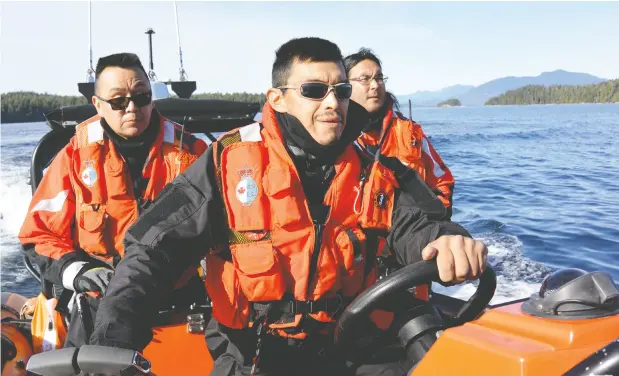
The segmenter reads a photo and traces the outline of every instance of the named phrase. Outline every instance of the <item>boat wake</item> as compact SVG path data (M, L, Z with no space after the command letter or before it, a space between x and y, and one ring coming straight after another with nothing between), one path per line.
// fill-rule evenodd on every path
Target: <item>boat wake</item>
M488 246L489 253L488 260L497 274L497 290L490 304L496 304L516 299L528 297L539 290L541 283L545 277L553 271L551 268L527 258L524 255L522 242L516 236L499 233L488 233L475 236ZM467 300L476 290L478 282L474 281L451 287L446 287L434 282L431 289L436 292Z

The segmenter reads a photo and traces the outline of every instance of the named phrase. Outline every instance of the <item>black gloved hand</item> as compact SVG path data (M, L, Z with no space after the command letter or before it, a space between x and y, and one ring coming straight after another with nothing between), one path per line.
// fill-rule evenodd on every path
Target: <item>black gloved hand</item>
M74 291L78 293L89 292L99 292L104 295L114 271L107 267L97 267L89 268L86 266L81 270L73 281Z

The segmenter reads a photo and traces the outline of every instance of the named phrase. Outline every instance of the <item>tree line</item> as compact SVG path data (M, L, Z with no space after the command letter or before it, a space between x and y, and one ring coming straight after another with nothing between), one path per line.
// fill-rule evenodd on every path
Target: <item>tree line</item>
M0 100L1 104L1 108L0 119L2 123L36 122L45 121L44 113L50 110L64 106L68 106L83 105L89 103L84 96L66 96L43 93L27 92L11 92L1 94ZM191 99L215 99L264 104L267 97L263 94L241 92L243 93L208 93L194 94Z
M0 95L1 109L1 123L30 122L45 121L43 114L49 110L63 106L67 106L82 105L87 103L86 99L82 96L65 96L49 94L45 93L43 94L32 92L12 92Z
M485 105L518 105L541 104L580 103L614 103L619 102L619 78L594 85L572 86L559 85L551 86L530 85L510 91L488 100ZM82 96L67 96L30 92L10 92L1 94L0 100L1 104L1 111L0 115L2 123L32 122L45 121L44 113L52 109L64 106L70 106L88 104L87 100ZM200 99L216 99L264 104L266 100L264 93L235 92L237 93L207 93L195 94L191 98ZM454 99L438 104L455 105L459 105Z
M263 93L258 93L237 92L233 93L206 93L196 94L192 95L191 99L211 99L226 100L238 102L258 103L262 106L266 101L266 95Z
M508 91L487 101L484 105L519 105L542 104L597 103L619 103L619 79L614 79L597 84L576 86L556 85L550 86L530 85L514 90Z

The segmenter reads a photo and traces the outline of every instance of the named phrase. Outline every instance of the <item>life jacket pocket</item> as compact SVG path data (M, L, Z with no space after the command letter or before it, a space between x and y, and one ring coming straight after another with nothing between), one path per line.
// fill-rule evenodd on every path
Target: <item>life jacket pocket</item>
M295 184L292 178L292 173L288 166L281 166L269 165L266 169L265 177L263 183L264 189L269 198L272 214L272 220L274 225L284 228L288 228L293 225L300 222L303 215L307 210L303 201L298 198L304 196L303 190L299 183Z
M225 260L218 255L211 254L206 257L206 274L205 285L212 302L212 316L219 322L229 327L236 329L240 329L247 326L249 315L249 307L248 300L241 290L238 273L233 263Z
M335 242L335 248L340 266L340 275L342 292L345 297L353 296L359 293L363 287L364 275L367 253L366 235L360 228L350 228L340 232L336 237Z
M362 207L359 222L363 228L383 230L387 231L391 228L394 203L395 186L397 188L397 182L394 176L393 172L379 162L373 162L367 183L364 185L362 195Z
M284 295L286 288L282 273L278 255L270 240L253 242L241 244L230 245L233 262L238 274L240 285L243 292L250 302L280 300Z
M79 246L87 252L94 255L105 256L111 253L112 249L108 249L106 229L106 225L109 217L106 210L106 206L102 204L82 204L78 214L78 232Z

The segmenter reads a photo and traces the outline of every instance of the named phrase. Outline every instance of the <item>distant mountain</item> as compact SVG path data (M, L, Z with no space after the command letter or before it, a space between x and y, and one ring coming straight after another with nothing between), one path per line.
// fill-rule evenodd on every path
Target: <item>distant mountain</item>
M489 99L504 93L508 91L531 85L551 86L552 85L582 85L597 84L608 80L584 73L568 72L564 70L556 70L551 72L546 72L534 77L517 77L511 76L493 80L476 87L463 85L456 85L444 88L438 91L422 91L407 95L399 96L400 104L405 105L410 98L413 105L424 105L435 106L437 102L443 101L452 98L458 98L464 106L481 106Z
M475 86L467 85L453 85L437 91L419 91L408 95L398 96L401 105L407 105L409 98L414 106L435 106L439 102L451 98L456 98L470 91Z
M557 70L550 72L545 72L540 75L533 77L507 77L493 80L472 89L459 97L463 105L468 106L478 106L482 105L489 99L499 95L507 91L514 90L525 86L532 85L550 86L553 85L587 85L600 83L607 80L585 73L575 73L562 70Z

